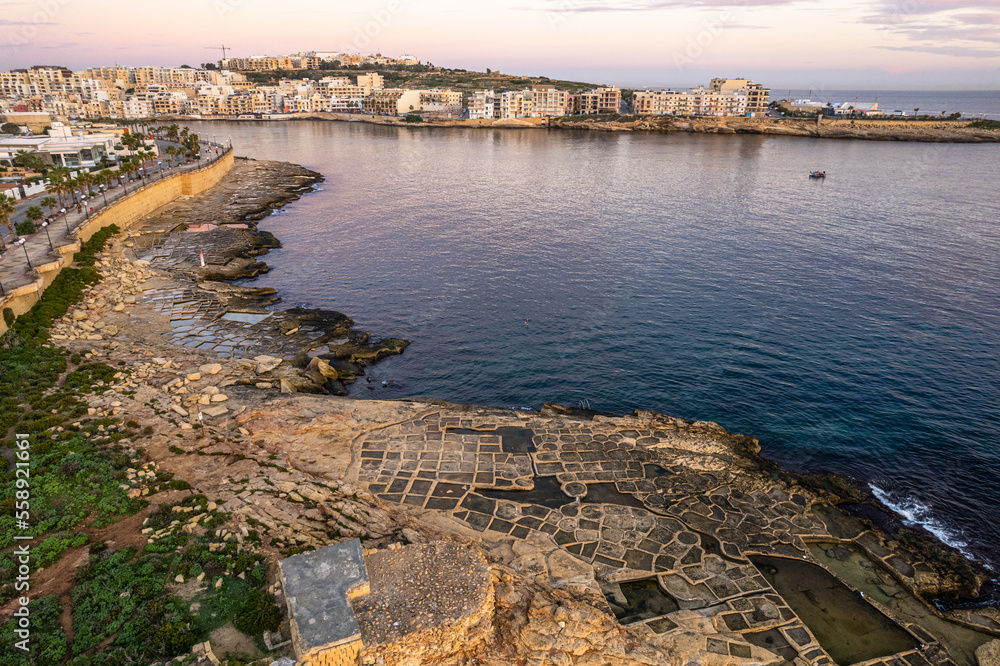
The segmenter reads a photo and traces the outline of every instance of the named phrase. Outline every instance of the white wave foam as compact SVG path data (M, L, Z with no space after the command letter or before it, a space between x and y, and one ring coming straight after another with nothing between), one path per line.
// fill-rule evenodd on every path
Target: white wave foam
M954 548L970 559L975 560L976 558L966 550L968 543L964 540L959 532L943 524L937 517L933 516L929 507L912 498L904 498L900 500L894 500L889 493L874 485L870 485L871 490L878 500L904 518L904 523L910 526L919 525L933 534L943 543Z

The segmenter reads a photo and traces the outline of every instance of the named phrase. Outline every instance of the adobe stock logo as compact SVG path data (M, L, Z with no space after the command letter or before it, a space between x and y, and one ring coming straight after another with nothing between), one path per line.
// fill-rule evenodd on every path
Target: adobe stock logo
M55 25L54 19L58 16L64 6L70 4L73 0L38 0L28 20L5 20L4 22L8 25L17 27L8 33L8 45L18 47L26 45L38 35L40 26Z
M682 51L676 51L673 56L674 63L678 70L682 72L686 65L692 65L699 58L720 38L728 25L735 21L736 15L729 11L724 10L719 13L718 17L704 22L701 29L696 35L688 37L687 44Z
M243 0L213 0L212 6L217 16L220 20L225 18L225 16L243 4Z
M366 47L388 27L390 26L394 19L403 9L401 2L397 0L389 0L386 4L384 9L377 10L371 15L370 19L361 26L356 26L353 44L354 50L358 51ZM346 52L350 49L341 49Z

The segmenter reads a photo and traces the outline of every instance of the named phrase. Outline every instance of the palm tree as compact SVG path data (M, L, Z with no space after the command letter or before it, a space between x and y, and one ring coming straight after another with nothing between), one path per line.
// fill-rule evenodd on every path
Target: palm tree
M77 185L80 189L81 196L89 196L93 194L90 190L91 181L91 177L89 173L85 171L81 171L75 180Z
M0 224L7 228L11 235L11 239L16 241L18 239L11 217L14 213L16 208L12 200L5 195L0 194Z
M36 223L45 217L39 206L32 206L27 209L24 216L26 221L31 223L33 229L35 224Z
M62 185L68 172L64 167L55 167L48 173L48 184L47 189L48 191L57 195L59 200L60 208L63 204L63 192Z
M78 205L77 189L79 186L79 176L76 178L67 178L64 182L64 187L66 188L67 198L67 203L71 205Z
M48 208L49 212L49 217L52 217L54 213L54 209L59 205L56 199L50 196L48 196L43 198L40 202L40 206L43 207Z
M178 150L173 145L168 145L164 151L168 158L171 168L173 165L173 157L177 154Z

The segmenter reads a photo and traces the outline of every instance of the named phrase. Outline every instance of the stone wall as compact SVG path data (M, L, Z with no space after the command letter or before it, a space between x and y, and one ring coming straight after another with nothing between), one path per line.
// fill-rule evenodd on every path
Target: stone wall
M304 658L301 666L355 666L358 662L362 648L362 640L357 640L322 651L314 656Z
M181 173L156 181L136 190L92 216L90 220L75 230L76 242L55 248L60 258L35 268L38 278L33 283L10 290L0 303L0 310L10 307L16 316L23 314L32 308L55 279L61 270L72 263L74 254L80 249L81 243L87 241L99 230L113 224L124 230L140 219L181 196L198 194L216 185L231 169L234 163L233 151L230 150L217 161L201 169ZM0 334L5 333L8 327L0 318Z

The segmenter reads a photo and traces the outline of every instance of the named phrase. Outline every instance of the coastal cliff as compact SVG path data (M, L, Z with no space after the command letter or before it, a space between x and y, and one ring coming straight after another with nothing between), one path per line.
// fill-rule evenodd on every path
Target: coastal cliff
M378 577L387 590L407 588L406 568L392 566L401 544L447 544L468 549L486 571L461 622L444 616L460 604L451 581L443 577L417 616L402 608L362 626L362 664L531 664L535 666L785 664L976 665L976 652L1000 635L1000 611L984 605L941 610L931 602L975 601L984 592L989 572L918 533L888 533L850 511L851 505L873 501L843 478L794 475L766 461L755 438L728 432L720 426L643 411L613 416L551 405L520 412L430 400L360 401L334 395L367 364L405 347L404 341L373 341L339 313L264 310L280 294L231 284L275 244L254 222L313 187L320 175L289 164L241 160L218 188L148 216L131 236L105 237L86 250L90 281L73 294L59 284L41 305L46 326L31 330L18 321L3 342L8 426L30 435L36 483L61 501L51 511L68 518L44 524L35 575L36 616L53 637L36 663L85 662L107 651L138 663L270 663L293 655L277 560L356 537L388 563ZM6 593L0 611L5 632L18 601Z

